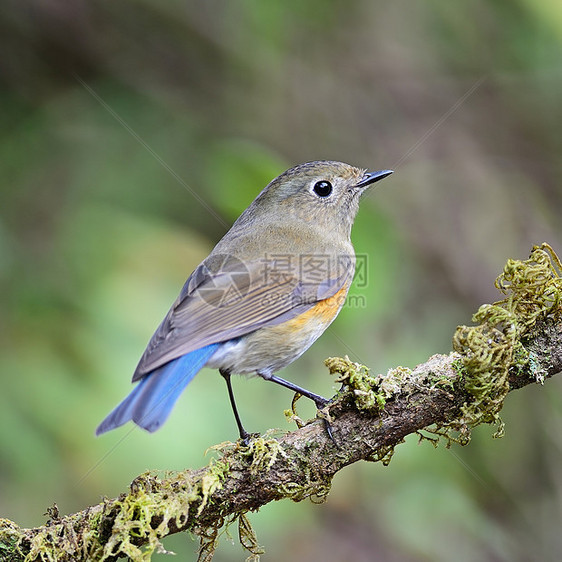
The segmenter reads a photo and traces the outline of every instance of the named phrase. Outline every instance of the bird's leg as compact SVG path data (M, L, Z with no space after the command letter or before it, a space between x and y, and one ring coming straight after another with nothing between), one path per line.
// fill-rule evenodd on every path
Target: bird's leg
M219 371L222 376L226 382L230 401L236 422L239 432L240 438L245 445L248 445L249 441L250 435L244 428L241 421L235 400L231 382L231 373L226 370L220 369Z
M285 387L306 397L310 399L315 403L317 408L320 409L327 405L331 401L323 397L305 389L291 382L276 376L277 375L267 375L262 373L258 373L263 379L269 380L275 383Z
M318 410L322 409L331 401L319 395L305 389L291 382L272 374L266 374L258 372L258 375L265 379L285 387L310 399L314 402ZM326 431L331 441L337 446L337 444L334 439L331 426L329 420L322 416Z

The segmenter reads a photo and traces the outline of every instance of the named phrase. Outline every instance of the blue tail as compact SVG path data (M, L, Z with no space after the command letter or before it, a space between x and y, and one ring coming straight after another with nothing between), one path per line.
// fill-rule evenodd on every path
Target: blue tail
M141 427L150 432L154 432L165 422L178 398L184 389L214 353L220 344L211 344L180 357L156 369L143 378L126 398L103 420L96 430L96 436L116 428L131 420Z

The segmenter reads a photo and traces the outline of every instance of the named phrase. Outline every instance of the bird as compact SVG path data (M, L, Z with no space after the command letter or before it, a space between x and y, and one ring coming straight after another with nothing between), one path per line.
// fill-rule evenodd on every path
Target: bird
M165 423L180 395L203 366L217 369L226 382L229 398L240 438L247 443L250 435L243 426L236 404L230 375L255 375L283 386L312 400L319 410L328 403L327 399L280 377L276 373L300 357L324 332L341 310L354 275L355 255L350 236L361 195L373 184L392 174L392 170L369 171L338 161L320 160L294 166L271 181L234 223L230 229L187 279L179 295L150 340L134 372L132 381L137 383L128 396L112 410L95 430L100 435L131 421L149 432L154 432Z

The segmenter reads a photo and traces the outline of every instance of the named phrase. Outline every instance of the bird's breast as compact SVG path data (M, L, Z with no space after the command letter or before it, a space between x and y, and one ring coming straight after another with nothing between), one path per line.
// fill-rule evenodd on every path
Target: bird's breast
M282 323L272 326L266 326L232 341L223 344L206 365L210 367L228 370L233 374L264 373L273 373L285 367L302 355L322 334L335 318L343 306L350 284L345 284L337 293L330 297L316 303L303 313Z

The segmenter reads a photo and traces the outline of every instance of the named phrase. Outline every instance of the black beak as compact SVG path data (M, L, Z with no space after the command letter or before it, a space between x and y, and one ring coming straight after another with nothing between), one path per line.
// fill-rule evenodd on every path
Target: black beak
M393 173L393 170L383 170L379 171L371 172L366 172L360 182L355 185L356 188L360 188L365 187L369 185L385 178Z

